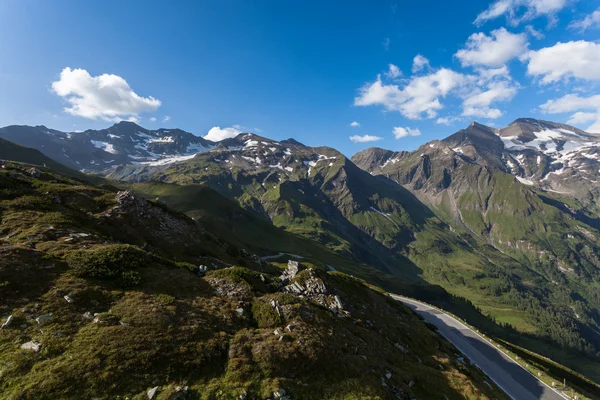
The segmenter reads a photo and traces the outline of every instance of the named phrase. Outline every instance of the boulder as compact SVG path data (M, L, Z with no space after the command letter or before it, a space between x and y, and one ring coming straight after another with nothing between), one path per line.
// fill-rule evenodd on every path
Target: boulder
M38 342L34 340L21 344L20 348L24 350L28 350L36 352L39 352L41 349L42 345Z
M296 276L303 268L303 267L298 261L290 260L289 259L287 269L284 271L280 277L281 283L286 284Z
M64 298L68 303L72 303L74 300L70 297L67 295L65 295Z

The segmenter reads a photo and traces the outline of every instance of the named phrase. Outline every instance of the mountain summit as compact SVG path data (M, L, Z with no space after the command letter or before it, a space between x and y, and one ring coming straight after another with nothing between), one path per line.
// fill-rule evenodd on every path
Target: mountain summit
M94 171L102 170L114 165L140 164L144 165L163 164L188 159L199 153L212 147L214 143L179 129L166 129L150 130L143 128L132 122L122 121L106 129L98 130L87 130L83 132L62 132L41 126L32 127L28 126L8 126L0 129L0 138L21 144L39 150L49 157L69 167L77 170Z

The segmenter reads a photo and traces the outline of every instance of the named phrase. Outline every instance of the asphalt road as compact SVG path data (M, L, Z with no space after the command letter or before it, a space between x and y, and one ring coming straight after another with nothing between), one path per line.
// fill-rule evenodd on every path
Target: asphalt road
M480 368L500 387L511 397L516 400L563 400L567 398L558 393L546 385L464 324L449 315L427 305L414 300L392 295L396 300L401 301L421 315L426 321L436 326L440 333L453 344L474 363Z

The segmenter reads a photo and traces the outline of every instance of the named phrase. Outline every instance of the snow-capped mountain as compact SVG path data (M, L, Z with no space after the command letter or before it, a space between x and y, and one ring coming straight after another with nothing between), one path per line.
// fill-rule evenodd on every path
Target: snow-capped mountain
M581 185L597 187L600 175L600 136L588 133L568 125L530 119L519 119L506 127L495 131L504 145L504 159L507 170L517 177L520 182L529 185L536 185L547 190L574 194L581 191Z
M87 130L83 132L63 132L47 128L43 126L8 126L0 129L0 137L23 145L37 149L49 157L76 170L95 171L103 170L115 165L131 164L162 165L191 158L195 155L213 147L215 143L179 129L166 129L150 130L143 128L132 122L120 122L107 129L97 130Z

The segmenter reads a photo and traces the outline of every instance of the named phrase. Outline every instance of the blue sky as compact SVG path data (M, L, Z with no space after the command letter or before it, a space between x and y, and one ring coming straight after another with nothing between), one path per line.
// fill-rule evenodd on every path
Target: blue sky
M431 1L427 2L241 1L166 2L162 1L63 1L3 0L0 5L0 126L15 124L43 125L69 131L106 127L120 119L133 119L146 128L176 127L214 138L249 130L277 140L292 137L307 144L332 146L349 155L369 146L411 150L430 140L443 138L475 120L500 127L523 115L570 123L600 132L600 10L600 0L563 0Z

